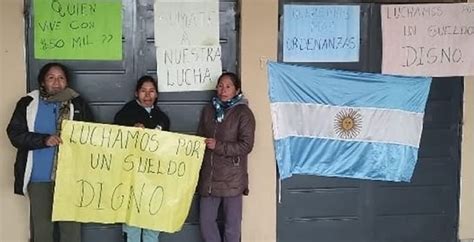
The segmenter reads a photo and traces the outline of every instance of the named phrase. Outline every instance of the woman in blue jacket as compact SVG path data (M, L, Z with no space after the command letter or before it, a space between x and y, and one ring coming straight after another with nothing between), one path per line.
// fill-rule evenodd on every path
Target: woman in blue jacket
M68 69L60 63L48 63L41 68L38 76L39 90L34 90L19 100L7 128L7 134L13 146L17 148L17 155L14 170L15 174L14 193L22 195L28 194L30 205L30 211L34 241L53 242L54 224L51 220L53 199L54 183L57 158L57 147L61 142L60 133L62 121L66 119L70 120L89 121L93 120L90 110L85 101L72 89L68 87L70 79ZM80 223L74 222L58 222L60 242L81 242L81 234Z

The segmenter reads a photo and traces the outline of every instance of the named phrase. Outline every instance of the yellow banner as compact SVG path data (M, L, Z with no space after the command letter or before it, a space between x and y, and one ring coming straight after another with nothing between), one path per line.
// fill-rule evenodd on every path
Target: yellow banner
M168 232L175 232L180 230L187 216L195 190L205 149L204 138L194 136L149 129L72 121L65 120L62 125L61 144L59 149L53 210L53 221L69 221L111 223L123 223L144 228Z

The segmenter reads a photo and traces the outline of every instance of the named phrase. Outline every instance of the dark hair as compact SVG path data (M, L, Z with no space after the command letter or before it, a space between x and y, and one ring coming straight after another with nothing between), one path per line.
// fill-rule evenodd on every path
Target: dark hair
M56 67L60 68L63 71L66 78L66 82L69 83L70 77L69 71L67 67L60 63L52 62L45 64L40 70L37 79L39 86L41 86L45 79L45 77L47 73L51 68Z
M135 91L138 92L145 82L151 82L154 86L156 90L156 92L158 92L158 88L157 83L153 77L147 75L143 75L145 76L140 77L137 82L136 85Z
M240 90L241 93L242 91L241 87L241 83L240 79L237 74L236 74L232 72L226 72L222 74L221 74L219 78L218 79L217 84L219 84L221 80L225 77L228 77L232 82L236 89L236 90Z

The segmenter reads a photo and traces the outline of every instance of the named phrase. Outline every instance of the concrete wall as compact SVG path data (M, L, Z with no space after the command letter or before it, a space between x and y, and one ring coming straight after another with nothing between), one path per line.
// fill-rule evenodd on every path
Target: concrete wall
M29 237L28 220L28 210L27 201L24 197L13 195L13 167L15 156L15 150L11 145L6 136L5 130L16 102L22 96L26 93L26 73L24 43L23 1L19 0L0 0L0 7L0 92L0 165L0 241L5 242L27 242Z
M464 104L463 133L462 140L463 138L461 161L462 161L461 168L461 187L460 208L459 231L459 239L470 239L474 240L474 164L474 77L466 77L464 84ZM474 0L468 0L469 3L474 3Z
M256 118L256 143L249 162L250 182L250 196L244 200L244 205L242 242L253 242L276 241L276 175L271 126L270 106L268 96L266 59L276 60L277 56L278 30L278 0L241 0L241 74L243 90L249 101Z
M460 208L459 231L459 239L474 239L474 163L474 77L466 77L464 84L464 103L463 134L462 138L463 142L462 144L461 167L461 189Z
M256 143L249 162L251 194L244 201L244 216L242 238L243 242L259 242L276 241L276 200L275 195L276 181L275 166L271 133L271 120L270 116L265 62L269 60L276 60L277 53L278 5L278 0L241 0L241 72L244 92L249 99L257 120ZM0 129L3 134L15 104L19 97L26 93L23 6L23 0L0 0L0 7L0 99ZM0 203L0 241L11 242L27 242L29 237L28 222L28 206L25 198L13 194L13 175L14 149L10 144L5 135L0 135L0 190L1 194ZM474 239L474 160L474 142L473 138L474 114L474 77L466 78L465 85L465 96L462 163L462 182L460 224L459 234L461 239Z

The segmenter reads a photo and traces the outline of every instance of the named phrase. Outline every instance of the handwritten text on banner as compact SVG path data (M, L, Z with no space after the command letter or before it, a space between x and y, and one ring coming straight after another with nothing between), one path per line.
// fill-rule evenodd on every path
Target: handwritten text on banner
M198 91L215 89L217 78L222 73L221 52L221 48L219 42L219 2L216 0L182 0L178 1L162 0L157 0L154 7L155 11L155 37L158 83L160 92Z
M155 34L155 46L162 46L187 45L195 45L212 46L219 45L219 12L218 1L214 0L156 0L154 10Z
M381 9L383 40L383 52L382 73L390 74L436 76L455 76L474 75L474 49L472 45L474 41L474 3L460 3L457 4L383 5Z
M84 60L88 59L99 60L122 60L122 21L121 14L122 9L121 0L52 0L48 1L40 0L34 0L34 56L38 59L69 59Z
M355 5L348 6L336 5L297 5L289 4L284 6L284 25L283 58L285 62L357 62L359 59L359 36L360 22L359 24L360 7Z
M63 143L60 147L59 152L53 212L53 221L69 221L111 223L123 222L135 226L169 232L174 232L180 230L187 216L195 190L203 157L205 145L202 137L172 133L156 130L72 121L64 121L61 136Z

